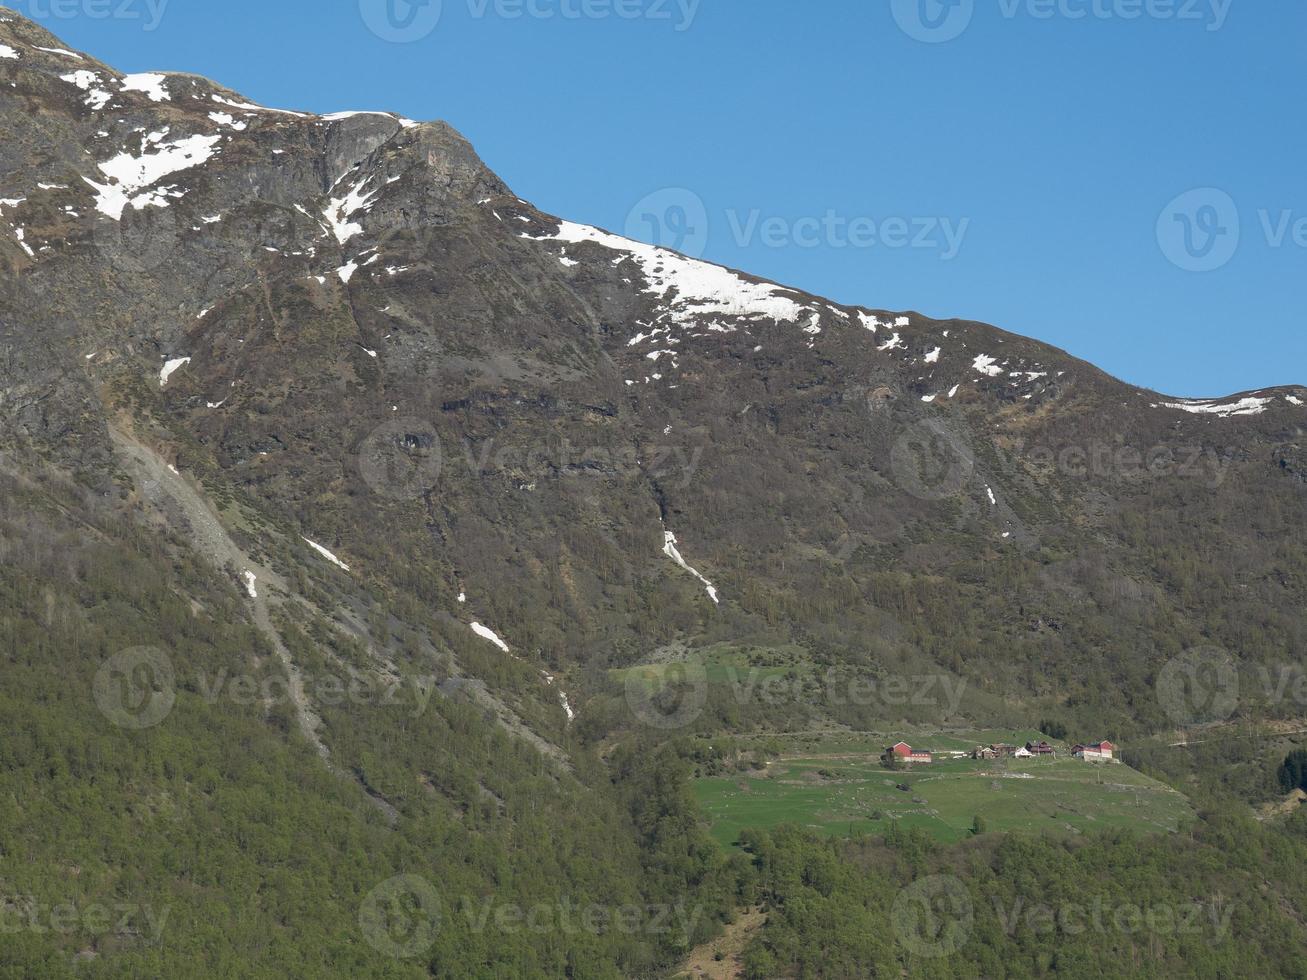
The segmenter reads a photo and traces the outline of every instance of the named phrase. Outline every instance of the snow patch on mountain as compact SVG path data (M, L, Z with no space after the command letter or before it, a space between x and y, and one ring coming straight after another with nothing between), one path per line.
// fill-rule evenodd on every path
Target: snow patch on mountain
M236 120L234 116L229 113L215 111L208 114L209 119L218 124L232 129L238 131L244 131L249 127L246 122Z
M120 81L120 90L126 92L140 92L146 94L152 102L170 101L170 96L165 87L166 75L155 72L125 75Z
M506 653L510 653L510 648L494 631L478 622L473 622L470 626L474 633L494 644Z
M747 281L736 273L723 267L685 257L669 250L617 236L593 227L562 220L556 233L539 237L524 233L522 237L538 241L556 241L572 244L593 242L631 258L640 266L647 284L646 292L668 301L669 307L664 315L675 323L686 325L710 315L770 318L779 321L797 322L806 308L796 299L781 292L793 292L773 283Z
M165 387L170 376L178 369L191 361L191 356L168 360L163 366L159 374L160 384L160 388Z
M112 98L112 94L101 86L99 74L85 69L80 69L71 73L59 76L60 80L67 82L74 85L88 95L84 103L92 109L97 111L103 108Z
M663 551L666 556L670 558L685 570L689 572L703 583L710 598L715 604L719 604L719 599L717 591L713 584L694 568L689 565L679 551L675 534L664 529L665 542Z
M166 176L195 167L210 159L221 136L194 135L163 143L166 130L145 136L145 145L140 156L124 152L98 165L99 170L111 181L107 184L100 184L86 177L82 179L97 192L96 209L114 220L121 220L122 213L129 204L137 211L149 206L167 206L165 192L146 190ZM147 150L151 145L155 148L152 153ZM182 192L168 196L181 196Z
M297 111L265 107L245 102L239 102L215 94L211 95L213 101L231 107L253 112L271 112L301 118L310 118L309 114Z
M324 216L338 242L344 244L363 231L362 225L349 220L358 212L368 206L381 188L365 193L364 188L372 179L370 174L356 182L343 196L331 198Z
M301 537L306 543L328 561L347 572L350 571L350 567L344 563L335 555L330 551L324 547L314 542L306 537Z
M373 110L351 110L330 113L319 117L324 121L337 121L361 115L372 115L385 117L394 120L403 128L415 128L422 124L410 119L394 114L396 113Z
M1161 407L1187 412L1193 414L1207 414L1222 417L1258 415L1265 411L1272 399L1249 396L1234 402L1222 404L1219 400L1194 400L1190 399L1161 403Z
M995 358L991 356L982 354L977 356L973 362L973 366L976 371L991 377L995 377L1003 373L1003 368L998 365Z

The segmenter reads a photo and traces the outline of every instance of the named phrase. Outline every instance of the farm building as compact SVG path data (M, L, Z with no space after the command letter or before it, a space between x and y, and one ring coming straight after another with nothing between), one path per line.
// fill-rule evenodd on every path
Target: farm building
M1046 741L1042 740L1036 743L1026 742L1025 749L1035 756L1056 756L1056 752L1053 746Z
M904 762L913 764L930 763L934 760L932 754L929 750L914 749L906 742L901 741L886 749L885 757L893 756Z
M1080 744L1075 745L1072 750L1072 756L1088 761L1113 761L1115 745L1109 741L1104 740L1098 743Z

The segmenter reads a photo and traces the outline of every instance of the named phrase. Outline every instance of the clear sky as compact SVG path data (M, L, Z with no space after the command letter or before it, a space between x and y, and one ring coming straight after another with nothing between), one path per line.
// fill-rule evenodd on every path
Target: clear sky
M263 104L320 111L374 108L453 123L519 195L552 213L662 243L847 303L982 320L1053 343L1130 382L1178 395L1203 396L1307 380L1307 97L1307 4L1270 0L438 0L410 6L406 0L6 0L69 42L124 70L183 69L209 76Z

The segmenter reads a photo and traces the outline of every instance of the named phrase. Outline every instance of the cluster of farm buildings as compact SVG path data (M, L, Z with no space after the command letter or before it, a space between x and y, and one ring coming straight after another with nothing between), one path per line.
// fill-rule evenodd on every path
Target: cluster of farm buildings
M1000 743L977 747L969 752L952 752L945 754L951 758L970 758L980 760L1011 758L1057 757L1057 750L1046 741L1028 742L1023 746ZM940 753L913 747L901 740L886 749L883 758L888 760L892 757L903 763L912 764L930 764ZM1115 762L1115 744L1104 740L1096 743L1076 744L1071 748L1071 757L1094 762Z

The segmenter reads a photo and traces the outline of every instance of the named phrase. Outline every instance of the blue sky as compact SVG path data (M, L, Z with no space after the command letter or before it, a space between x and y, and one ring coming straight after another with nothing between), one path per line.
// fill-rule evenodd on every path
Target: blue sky
M320 111L374 108L453 123L518 193L547 211L666 244L852 304L982 320L1053 343L1130 382L1178 395L1203 396L1307 380L1307 198L1302 51L1307 35L1307 4L1241 0L433 0L413 8L402 0L7 0L73 45L125 70L172 69L206 74L263 104Z

